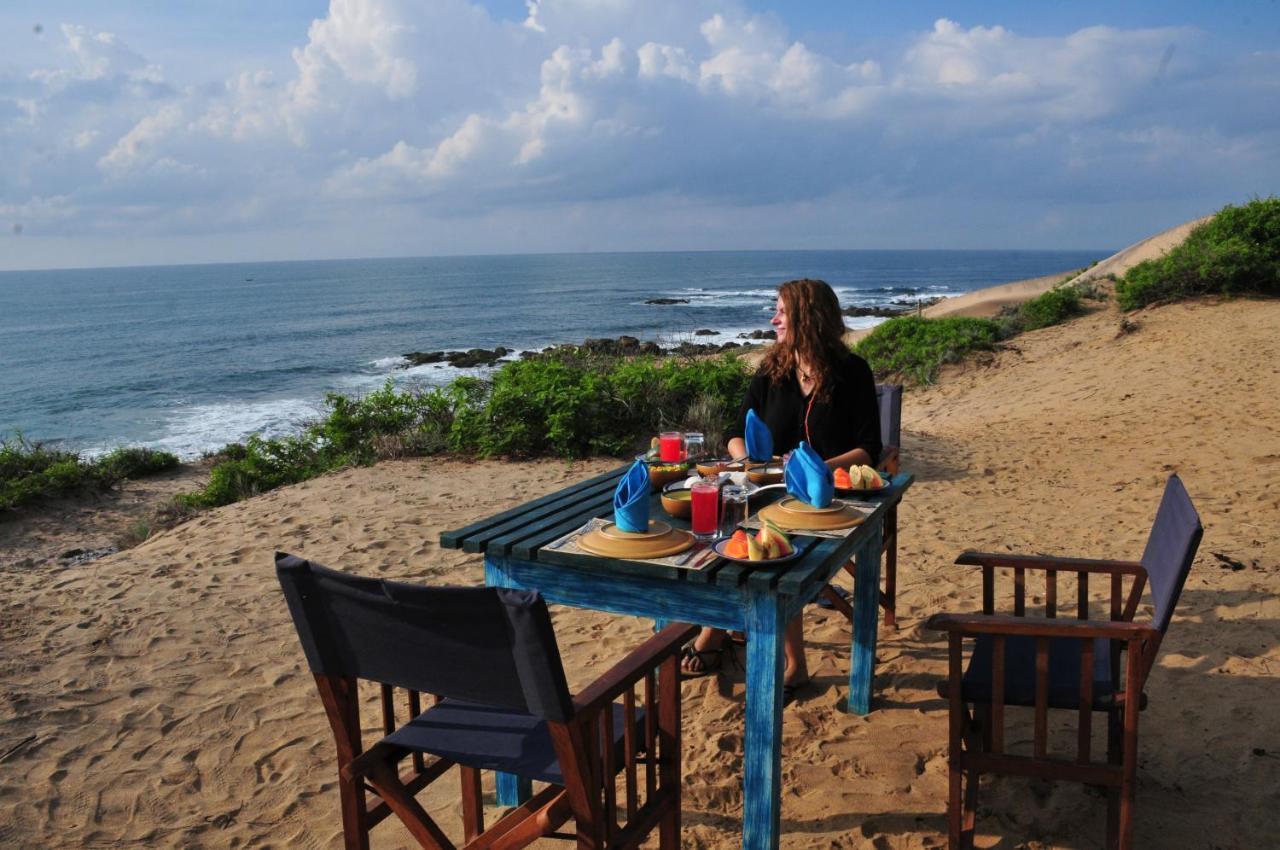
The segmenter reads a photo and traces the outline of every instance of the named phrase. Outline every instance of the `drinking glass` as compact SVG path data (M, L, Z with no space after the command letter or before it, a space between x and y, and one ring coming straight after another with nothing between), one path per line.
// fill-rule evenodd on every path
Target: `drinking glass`
M720 496L720 487L717 479L700 479L691 486L691 529L696 539L703 543L716 537L718 526L718 512Z
M748 519L748 494L746 488L739 485L725 485L721 491L721 506L719 528L719 536L726 538L732 536L736 529Z
M659 439L659 459L664 462L677 462L683 459L683 433L674 431L660 432Z
M690 460L696 461L701 460L705 457L706 451L706 446L704 436L701 432L685 432L684 439L685 456Z

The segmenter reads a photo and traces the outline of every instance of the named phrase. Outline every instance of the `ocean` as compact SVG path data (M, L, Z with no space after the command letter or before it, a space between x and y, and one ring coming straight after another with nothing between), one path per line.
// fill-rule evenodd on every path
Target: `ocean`
M393 378L398 385L440 385L461 374L485 375L486 368L461 370L439 363L405 369L405 352L504 347L517 352L625 334L671 346L685 340L720 343L768 326L778 283L797 277L823 278L834 286L843 306L903 304L1086 266L1111 251L787 251L524 255L228 264L16 272L0 272L0 438L23 437L93 455L120 445L145 445L193 458L256 433L269 437L294 432L323 412L325 393L362 394ZM867 327L879 319L848 318L849 327ZM688 302L658 306L644 303L657 297Z

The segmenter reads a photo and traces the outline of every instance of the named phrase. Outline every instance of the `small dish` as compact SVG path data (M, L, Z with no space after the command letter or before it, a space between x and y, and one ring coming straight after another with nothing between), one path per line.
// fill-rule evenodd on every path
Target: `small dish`
M730 458L718 458L697 463L696 468L700 475L713 475L723 472L742 472L746 467L745 461L735 461Z
M664 510L673 517L687 519L691 516L691 492L684 481L670 483L663 488L660 498L661 504Z
M791 553L785 556L771 559L751 560L747 558L737 558L725 554L724 549L730 541L727 537L714 542L713 548L717 555L725 559L746 565L757 566L768 566L788 562L801 556L808 544L799 544L792 542L793 549Z
M880 471L879 473L884 482L882 487L876 488L844 488L836 487L835 491L843 496L870 496L881 495L887 492L893 488L892 476L888 472Z

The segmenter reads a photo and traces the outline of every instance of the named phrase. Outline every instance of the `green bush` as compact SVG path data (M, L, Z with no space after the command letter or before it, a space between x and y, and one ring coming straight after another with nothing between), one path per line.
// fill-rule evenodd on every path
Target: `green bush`
M743 363L733 356L694 360L640 358L629 360L564 351L505 364L487 381L462 376L443 389L397 391L391 383L361 399L332 394L327 397L328 414L297 436L273 439L251 438L245 443L229 446L215 455L209 482L203 490L179 497L177 509L190 510L227 504L347 466L367 464L382 458L426 455L447 451L468 455L529 457L547 454L569 458L593 454L618 454L637 448L661 428L696 426L711 434L723 432L745 393L750 376Z
M95 460L84 461L78 454L45 447L41 444L27 441L20 436L0 441L0 509L12 508L42 499L85 491L106 489L126 479L140 477L177 466L179 460L170 453L138 448L120 448Z
M1076 287L1059 285L1024 303L1019 307L1018 314L1022 330L1028 331L1059 324L1082 312L1080 292Z
M922 383L932 383L942 363L958 362L971 351L992 349L1000 336L1000 326L993 320L964 317L928 319L912 315L888 319L855 345L854 351L867 360L877 377L897 375Z
M1193 229L1185 241L1162 257L1137 264L1117 283L1117 301L1123 309L1131 310L1159 301L1169 301L1213 293L1232 295L1251 293L1280 296L1280 198L1254 199L1242 206L1228 205L1208 221Z

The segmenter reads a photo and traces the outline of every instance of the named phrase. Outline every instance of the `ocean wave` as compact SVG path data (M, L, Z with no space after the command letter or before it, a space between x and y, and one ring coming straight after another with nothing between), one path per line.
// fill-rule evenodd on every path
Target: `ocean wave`
M225 402L197 405L176 409L169 415L162 437L144 444L151 448L172 452L184 460L192 460L232 443L241 442L254 435L266 438L289 436L300 432L309 423L322 417L326 411L324 402L317 399L288 398L251 402Z

